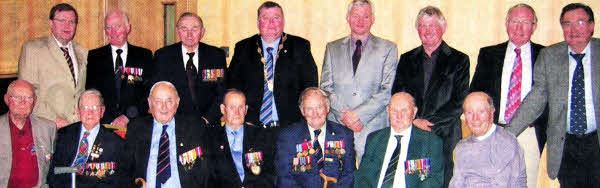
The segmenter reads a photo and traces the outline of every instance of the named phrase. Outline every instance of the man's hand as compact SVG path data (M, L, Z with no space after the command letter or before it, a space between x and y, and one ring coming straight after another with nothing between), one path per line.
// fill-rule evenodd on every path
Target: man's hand
M432 127L435 125L427 120L423 119L415 119L414 121L413 119L413 124L420 129L426 131L430 132L432 131L431 127Z
M363 125L361 124L359 116L352 110L340 110L343 114L340 120L344 125L350 129L355 132L359 132L363 129Z
M55 120L55 124L57 125L57 129L59 129L68 125L69 125L69 123L63 119L59 117L58 116Z
M113 120L113 122L111 122L111 125L119 127L124 128L126 129L127 127L127 123L128 125L129 119L124 115L122 115Z

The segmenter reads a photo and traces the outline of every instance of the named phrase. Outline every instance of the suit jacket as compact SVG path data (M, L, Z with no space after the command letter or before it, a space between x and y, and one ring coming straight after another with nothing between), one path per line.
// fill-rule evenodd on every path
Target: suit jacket
M435 124L432 131L442 138L445 143L445 151L451 150L461 137L461 125L460 116L462 112L462 102L468 93L469 71L469 59L467 55L449 46L444 41L439 47L440 52L432 72L426 93L424 93L424 73L422 57L425 52L422 46L416 48L401 55L393 86L392 93L404 91L412 95L415 99L416 106L418 107L417 118L425 119Z
M67 167L71 166L79 149L80 135L82 125L80 121L58 130L57 135L55 151L50 164L50 171L47 179L50 187L71 187L71 174L54 174L54 167ZM94 152L93 146L104 149L98 158L93 158L90 154L86 162L86 164L92 163L113 162L118 164L124 141L121 137L116 134L111 130L106 128L102 125L99 125L99 131L93 143L89 143L87 147L92 147L92 152ZM95 176L87 176L77 175L76 179L77 187L117 187L117 181L116 176L110 175L100 179Z
M66 60L54 37L50 36L35 39L24 44L22 48L19 60L19 65L18 78L30 82L35 89L35 93L37 97L37 101L32 114L54 121L58 116L70 123L79 121L76 111L79 97L84 90L86 79L87 49L72 41L73 49L75 57L70 57L77 60L77 86L74 85L74 80Z
M354 110L360 118L360 122L364 126L363 130L355 135L356 148L358 160L361 158L366 140L367 135L372 132L382 128L388 126L388 117L385 107L391 97L390 93L397 64L398 51L396 46L393 42L371 35L368 41L364 47L363 45L362 55L355 74L353 73L352 60L353 51L351 45L352 41L350 35L327 44L321 76L321 88L330 94L331 110L328 116L328 120L341 124L340 119L342 115L339 111L345 109Z
M307 123L304 121L300 121L282 129L277 139L277 147L275 160L276 174L276 186L283 188L303 187L310 188L322 187L324 182L316 169L317 165L317 161L321 158L318 154L312 155L312 159L311 163L312 169L305 172L293 172L293 158L297 157L296 145L307 141L312 142ZM330 121L326 121L326 132L325 143L320 144L324 146L329 141L344 141L346 153L338 160L337 156L330 154L325 154L325 158L333 158L332 162L323 161L323 173L338 180L338 184L328 183L328 187L352 187L354 180L355 160L353 131L337 123Z
M505 42L497 45L481 48L479 53L477 66L470 86L470 92L481 91L487 93L493 100L494 106L496 110L494 114L494 123L499 124L498 122L500 110L501 90L502 73L504 65L504 61L507 48L509 42ZM546 109L543 115L537 118L535 122L537 140L541 152L545 144L546 137L547 117L548 110ZM535 62L540 51L544 46L531 42L531 59L532 65L531 69L533 74Z
M110 124L113 120L121 115L125 115L129 118L131 123L133 118L146 115L147 113L147 107L148 85L147 74L142 74L142 80L136 81L132 83L128 83L127 74L123 73L125 79L121 80L120 95L120 100L118 100L114 78L115 73L111 47L111 44L89 51L88 60L86 89L94 88L100 91L103 95L106 110L100 123L106 124ZM147 49L132 45L128 43L128 50L127 54L125 67L130 68L139 68L143 70L142 73L147 73L150 64L152 60L152 52Z
M34 115L29 116L32 127L32 131L36 150L37 163L39 171L38 176L39 180L36 187L48 187L46 181L46 177L49 170L49 166L51 157L54 152L55 135L56 131L56 126L54 122ZM7 187L8 185L10 175L12 166L12 148L8 112L0 117L0 187Z
M177 166L181 187L209 187L211 181L213 177L214 154L211 148L213 145L209 139L210 135L205 126L204 121L192 117L188 118L180 115L175 115L175 137L177 145L176 152L178 156L197 147L201 147L203 154L202 158L196 159L195 163L192 169L186 170L178 159ZM153 126L153 117L137 118L134 122L128 124L124 148L119 161L117 174L120 180L120 187L139 187L134 185L134 179L139 178L146 179L146 174L151 146L151 141Z
M275 65L273 93L280 123L284 126L301 120L302 118L298 105L299 98L302 91L309 87L318 87L317 68L312 55L309 41L297 36L283 33L286 39L281 41L283 44L283 48L278 50L278 56ZM262 56L258 53L257 49L262 49L261 37L257 34L236 43L234 53L228 71L228 87L240 90L246 94L248 109L246 120L256 125L260 125L259 117L264 93L264 66L261 60Z
M219 127L217 133L214 137L214 145L219 147L215 148L217 163L215 170L216 171L217 183L214 187L230 187L265 188L274 187L274 180L275 178L273 162L273 142L271 135L267 135L266 131L262 131L262 128L255 126L244 125L243 148L243 154L255 152L262 152L263 160L262 165L260 165L260 174L257 175L252 173L248 165L247 167L248 162L245 156L242 156L242 163L244 171L244 181L241 180L234 164L228 140L226 131L224 127Z
M419 175L414 174L405 176L405 187L428 187L443 187L444 157L442 151L442 140L435 134L411 127L412 129L409 143L407 156L406 160L414 160L418 159L429 158L431 162L431 170L428 175L424 180L420 180ZM391 131L390 126L369 134L367 139L367 143L364 156L358 171L355 172L355 182L354 187L359 188L373 188L377 186L383 165L386 150ZM404 165L404 161L399 161L400 165Z
M522 102L517 112L511 121L506 130L516 135L520 134L524 130L539 116L542 114L547 103L549 110L548 131L547 129L548 138L547 142L548 146L548 157L547 162L548 176L552 179L556 178L559 170L562 157L567 125L568 104L569 84L569 63L568 46L565 42L561 42L542 49L538 57L534 71L534 85L528 95ZM597 124L600 124L600 89L600 80L600 76L592 76L592 86L593 100ZM590 42L592 57L600 56L600 40L596 38L592 38ZM600 75L600 60L597 58L592 58L591 66L593 75Z
M188 85L188 80L182 54L182 43L181 42L161 48L155 52L153 68L152 69L152 84L161 81L168 81L175 85L181 100L178 108L177 113L189 116L194 116L198 118L204 117L211 124L219 124L221 115L218 106L222 103L223 95L226 89L224 73L225 75L226 64L224 51L217 48L200 42L198 46L198 67L196 67L198 71L198 75L195 81L196 96L197 102L194 104Z

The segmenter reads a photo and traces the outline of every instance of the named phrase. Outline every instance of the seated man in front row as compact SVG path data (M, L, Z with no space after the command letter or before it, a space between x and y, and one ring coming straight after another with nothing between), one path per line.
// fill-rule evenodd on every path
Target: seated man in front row
M466 139L459 142L455 149L455 161L454 174L451 180L449 187L453 188L472 187L526 187L527 180L524 157L524 153L515 136L509 133L501 127L494 125L493 120L495 111L492 99L486 94L482 92L473 92L466 97L463 104L463 113L465 116L466 123L473 135Z
M215 170L216 184L212 187L246 187L269 188L274 186L273 149L271 135L263 131L261 127L251 125L244 123L248 108L245 95L240 91L236 89L230 89L225 93L223 102L220 106L225 122L225 127L218 127L216 134L212 136L215 141L214 145L218 147L215 152L217 163Z
M323 187L324 183L327 183L329 188L342 187L352 187L354 178L353 173L355 168L354 136L352 131L342 125L326 120L328 114L330 109L330 103L327 94L321 89L314 87L309 87L302 92L300 96L300 110L306 121L297 122L281 129L277 139L277 151L275 159L276 175L276 183L277 187L288 188L294 188L299 187L308 188ZM330 182L332 179L336 179L337 183ZM328 181L324 182L324 178Z
M79 100L79 107L77 110L81 122L74 123L58 130L55 151L50 164L50 169L47 182L52 187L70 187L72 179L70 174L54 174L54 167L75 167L79 169L76 179L77 187L116 187L117 185L115 174L116 168L123 142L122 138L99 123L105 111L102 97L99 91L92 89L82 93Z
M134 185L134 180L143 179L150 188L171 187L192 188L212 187L209 183L213 168L213 152L209 147L213 147L204 121L194 118L175 115L180 101L176 88L171 82L159 81L152 86L148 100L151 117L140 118L135 120L128 125L124 148L121 154L118 172L120 180L119 186L124 188L139 187Z
M400 187L424 187L439 188L443 187L444 178L443 174L444 170L444 159L441 139L433 133L424 131L417 128L413 128L413 121L418 110L415 104L414 98L409 94L405 92L398 92L391 97L387 110L390 121L390 127L383 128L368 135L364 154L359 169L356 173L356 179L354 187L360 188L367 187L379 187L383 188Z

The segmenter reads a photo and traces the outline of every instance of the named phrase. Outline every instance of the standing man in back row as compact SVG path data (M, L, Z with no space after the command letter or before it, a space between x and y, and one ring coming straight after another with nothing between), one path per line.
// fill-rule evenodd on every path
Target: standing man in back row
M301 92L308 87L314 87L318 86L317 69L311 53L309 41L283 32L285 20L282 8L279 4L268 0L258 8L257 26L260 33L245 39L236 44L233 57L228 70L228 87L238 89L247 95L248 112L246 118L246 122L263 127L277 127L287 125L303 119L297 104Z
M349 6L346 18L351 30L350 35L328 43L325 54L321 78L321 88L330 94L331 108L328 120L344 125L354 132L356 156L359 163L364 152L367 135L374 131L388 126L388 119L385 107L390 98L391 88L397 63L397 47L393 42L380 38L371 34L370 29L375 20L372 3L368 0L353 0Z

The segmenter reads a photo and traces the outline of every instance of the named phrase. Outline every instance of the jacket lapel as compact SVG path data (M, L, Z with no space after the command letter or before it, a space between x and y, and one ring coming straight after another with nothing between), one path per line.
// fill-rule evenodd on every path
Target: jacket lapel
M594 105L595 110L596 122L600 122L600 87L599 89L600 83L600 61L597 60L597 57L600 56L600 40L594 39L592 39L591 44L591 53L592 57L591 61L592 69L592 79L593 77L592 85L592 89Z
M183 143L184 139L187 135L185 131L185 122L182 122L183 118L181 116L177 118L175 118L175 132L176 146L177 150L176 153L176 157L177 157L187 151L183 147ZM177 165L180 178L185 175L187 174L185 170L183 165L177 161ZM173 138L168 138L171 139Z
M146 123L145 121L143 124L138 124L142 126L146 126L148 127L139 128L141 134L136 136L138 136L138 140L140 140L141 145L139 152L141 149L140 155L136 155L136 157L140 157L139 159L142 166L139 166L142 172L140 177L146 177L149 156L151 148L151 144L153 127L153 118L145 118ZM137 158L135 159L138 160Z
M565 110L565 114L568 106L568 100L571 100L568 98L569 88L569 58L567 44L563 42L560 47L558 52L552 54L551 58L557 60L555 61L546 60L546 63L552 63L557 67L556 72L556 77L559 81L559 85L566 87L556 87L559 88L555 91L548 91L551 92L558 92L558 97L564 99L568 99L560 102ZM546 78L547 82L555 79ZM549 73L547 76L551 76Z
M69 73L71 72L66 61L66 59L63 52L58 45L55 39L52 35L49 35L47 39L47 46L48 50L51 54L55 61L47 61L50 62L55 62L59 64L57 66L61 66L64 71L61 72L67 73L61 76L67 77L67 76L71 78L71 81L73 81L73 76ZM58 78L62 75L57 75ZM72 50L75 51L75 49Z

